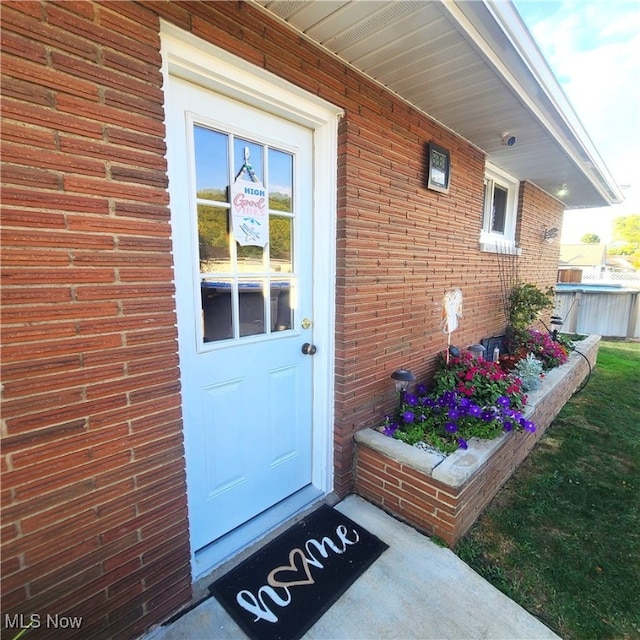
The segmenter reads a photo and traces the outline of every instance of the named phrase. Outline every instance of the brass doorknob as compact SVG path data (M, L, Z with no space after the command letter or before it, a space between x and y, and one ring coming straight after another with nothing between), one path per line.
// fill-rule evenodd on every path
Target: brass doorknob
M316 353L317 349L315 345L308 343L304 343L302 346L302 353L306 355L313 355Z

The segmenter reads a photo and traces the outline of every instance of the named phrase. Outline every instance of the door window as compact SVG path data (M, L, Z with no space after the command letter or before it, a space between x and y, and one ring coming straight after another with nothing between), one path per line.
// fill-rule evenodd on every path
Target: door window
M193 128L195 204L197 209L198 263L195 267L201 291L201 343L237 340L251 336L273 334L293 328L297 278L294 251L296 204L294 190L294 153L257 141L247 139L195 122ZM264 185L267 194L269 227L268 240L265 246L240 245L234 237L231 221L231 185L241 174L244 180L254 180Z

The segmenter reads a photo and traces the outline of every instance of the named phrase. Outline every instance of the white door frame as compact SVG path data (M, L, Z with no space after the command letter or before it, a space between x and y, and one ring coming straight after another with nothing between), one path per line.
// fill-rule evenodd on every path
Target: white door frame
M313 378L313 459L312 484L326 494L333 490L334 362L335 354L335 292L337 181L337 132L338 120L343 111L335 106L256 66L161 19L160 29L163 77L165 92L169 85L169 75L177 76L313 130L313 309L314 341L319 351L314 355ZM197 568L192 548L192 565L194 577L202 572L202 567Z

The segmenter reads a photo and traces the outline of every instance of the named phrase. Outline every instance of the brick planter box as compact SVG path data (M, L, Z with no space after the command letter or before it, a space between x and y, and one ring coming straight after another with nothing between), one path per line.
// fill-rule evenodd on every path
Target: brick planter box
M491 441L472 439L467 450L459 450L447 457L422 451L368 428L356 434L356 473L355 492L383 509L429 534L438 536L451 546L455 545L542 436L560 410L578 388L588 374L587 358L592 368L596 362L600 336L593 335L577 343L576 347L587 359L576 353L571 354L567 363L547 373L539 390L530 393L524 414L536 424L536 432L506 433Z

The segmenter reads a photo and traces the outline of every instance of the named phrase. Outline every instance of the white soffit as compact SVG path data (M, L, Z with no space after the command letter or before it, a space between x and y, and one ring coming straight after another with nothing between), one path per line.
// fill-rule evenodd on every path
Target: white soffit
M567 193L562 199L567 208L598 207L623 201L622 195L539 50L511 2L483 0L459 1L419 0L257 0L257 4L313 41L486 152L489 161L521 180L528 180L557 198L561 185L566 185ZM518 141L514 147L504 146L500 135L505 132L515 135Z

